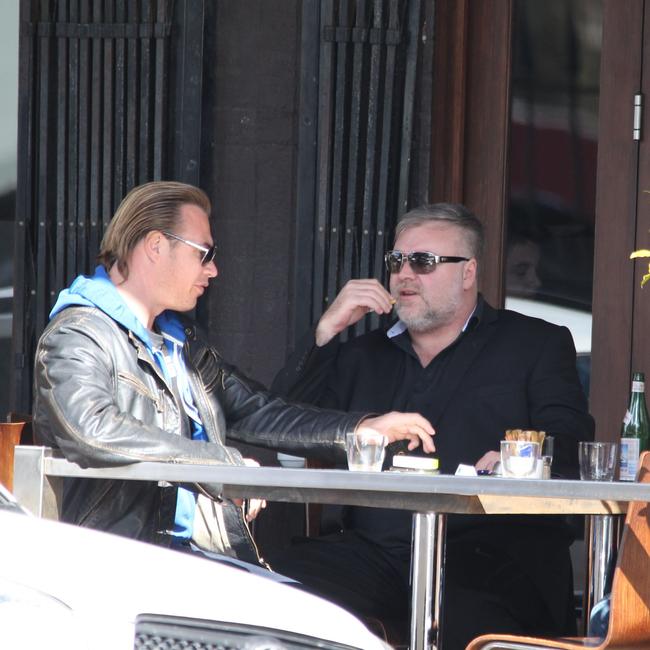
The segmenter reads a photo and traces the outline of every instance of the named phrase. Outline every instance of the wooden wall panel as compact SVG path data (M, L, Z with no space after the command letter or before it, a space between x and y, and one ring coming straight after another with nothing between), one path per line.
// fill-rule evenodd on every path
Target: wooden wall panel
M436 40L433 109L431 200L463 202L484 221L486 228L486 251L480 283L481 290L492 304L501 305L503 298L503 238L507 204L511 37L513 4L511 0L473 1L437 0L436 5Z
M614 0L605 0L603 8L603 44L601 66L594 272L591 393L590 398L591 411L596 420L596 435L598 439L613 440L618 437L629 391L632 350L632 318L635 287L634 266L628 259L629 252L634 248L636 226L638 145L632 140L633 96L638 91L641 77L641 60L643 1L637 0L621 3ZM635 366L641 361L635 357Z

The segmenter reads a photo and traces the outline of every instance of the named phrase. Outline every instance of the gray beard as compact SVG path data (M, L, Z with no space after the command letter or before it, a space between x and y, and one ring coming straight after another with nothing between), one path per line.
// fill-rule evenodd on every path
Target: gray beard
M396 311L398 316L410 331L421 333L429 331L444 323L445 319L443 315L433 310L428 309L418 314L410 315L404 314L398 305Z

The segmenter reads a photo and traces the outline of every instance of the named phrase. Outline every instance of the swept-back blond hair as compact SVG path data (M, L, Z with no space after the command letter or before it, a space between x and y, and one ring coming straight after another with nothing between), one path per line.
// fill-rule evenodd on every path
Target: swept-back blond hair
M142 238L152 231L163 231L174 232L180 218L180 209L183 204L196 205L209 215L211 211L211 203L204 191L189 184L171 181L154 181L133 188L120 203L103 237L97 261L108 271L116 264L123 278L128 278L128 260L134 248Z

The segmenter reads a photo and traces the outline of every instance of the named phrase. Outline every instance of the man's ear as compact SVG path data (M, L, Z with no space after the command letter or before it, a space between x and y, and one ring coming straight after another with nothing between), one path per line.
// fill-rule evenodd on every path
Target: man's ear
M465 263L465 267L463 271L463 284L465 288L469 288L475 284L477 280L477 262L475 258L471 258L468 262Z
M150 261L156 262L160 255L160 248L163 237L162 233L159 231L151 231L145 235L144 242L144 251Z

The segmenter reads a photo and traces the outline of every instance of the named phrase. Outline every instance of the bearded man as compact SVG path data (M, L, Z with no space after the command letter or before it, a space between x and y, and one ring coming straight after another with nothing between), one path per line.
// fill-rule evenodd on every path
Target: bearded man
M436 203L408 212L397 225L394 248L384 256L390 276L389 292L375 279L351 280L342 290L303 345L299 347L275 380L274 389L294 399L325 407L367 411L404 410L422 413L436 429L436 448L442 473L454 473L460 463L490 472L499 458L499 443L507 429L539 429L555 437L554 472L566 478L577 476L577 442L593 439L594 425L577 375L575 346L567 329L511 311L495 309L479 294L477 283L484 239L482 223L462 205ZM443 650L463 649L472 638L486 632L559 636L575 633L572 574L569 551L573 533L563 518L547 516L459 516L448 517L442 629ZM411 514L404 511L346 507L339 531L327 536L302 541L271 560L278 570L362 616L407 623L410 600L409 578ZM387 315L394 307L398 318L393 324L341 344L338 335L370 311Z

